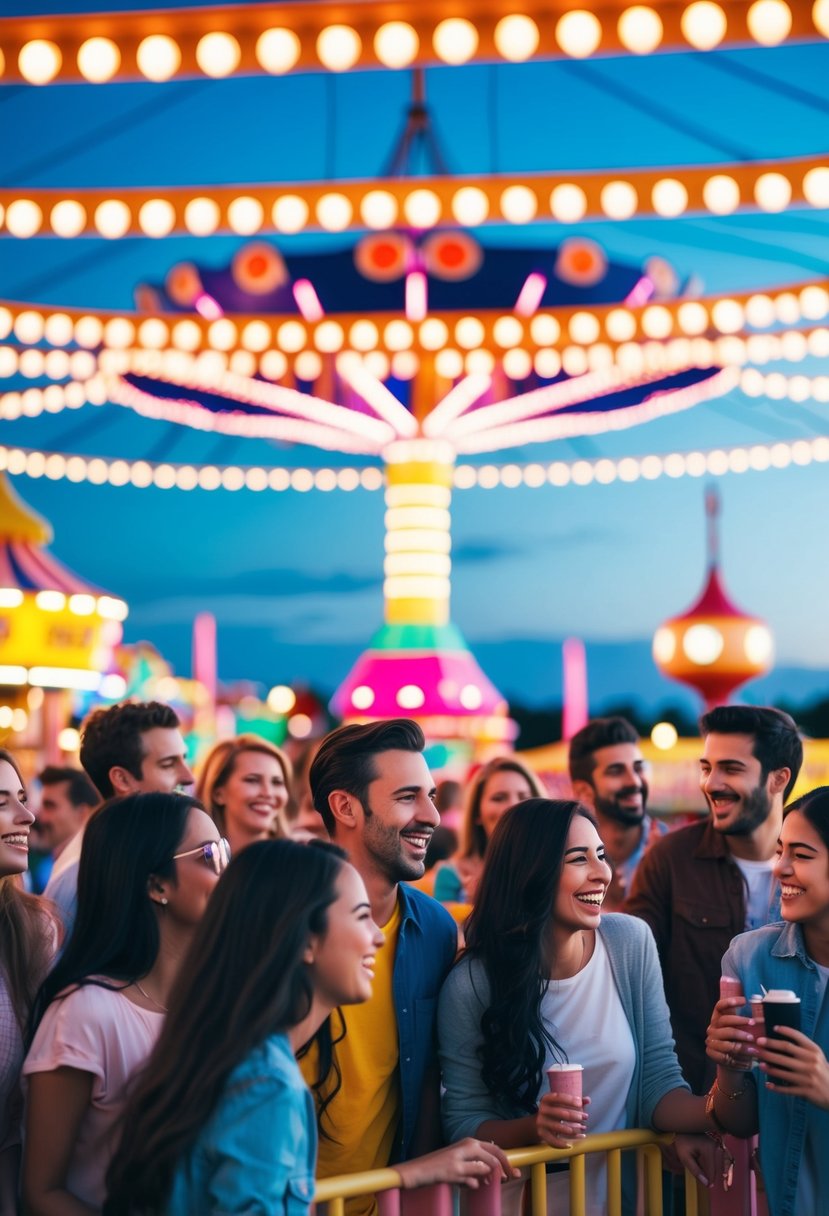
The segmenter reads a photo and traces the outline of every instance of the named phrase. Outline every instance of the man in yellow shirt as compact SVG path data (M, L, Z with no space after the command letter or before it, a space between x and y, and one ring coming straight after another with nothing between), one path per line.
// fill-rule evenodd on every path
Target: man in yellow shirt
M321 1079L320 1055L315 1046L302 1060L303 1073L313 1088L321 1115L318 1175L324 1177L383 1167L433 1149L439 1142L438 1071L435 1040L436 997L457 951L456 925L440 904L405 882L423 876L427 846L440 819L433 802L434 784L424 758L425 739L419 725L403 718L390 721L339 728L324 739L309 773L313 799L332 840L345 849L367 888L373 918L385 934L385 944L378 954L372 999L337 1013L333 1019L332 1065ZM349 1214L370 1212L372 1200L349 1203Z

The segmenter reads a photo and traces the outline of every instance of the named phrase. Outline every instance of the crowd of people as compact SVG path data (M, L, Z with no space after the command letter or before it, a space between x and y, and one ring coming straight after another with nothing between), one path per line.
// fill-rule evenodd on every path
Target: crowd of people
M549 799L540 778L516 756L497 757L473 773L460 811L457 788L436 790L419 725L406 719L340 727L293 769L282 750L254 735L218 742L192 773L176 713L160 703L127 703L92 712L82 731L81 770L51 765L41 773L37 819L14 756L0 751L0 1216L183 1216L194 1213L306 1214L317 1179L391 1166L405 1190L441 1181L472 1189L500 1185L502 1211L519 1216L526 1184L505 1151L538 1142L566 1151L588 1134L641 1126L675 1134L667 1165L687 1168L707 1188L727 1185L737 1141L759 1136L759 1161L771 1216L818 1212L829 1190L829 788L819 788L787 804L804 756L796 724L782 711L752 706L719 707L703 716L700 783L709 814L674 831L648 814L648 779L635 730L621 718L594 719L569 742L573 800ZM789 991L801 1007L800 1028L760 1026L748 1000L765 991ZM599 1158L588 1165L585 1216L607 1212L607 1178ZM557 1087L549 1068L580 1064L582 1097ZM568 1167L548 1165L547 1196L566 1206ZM33 834L52 864L47 884L27 871ZM623 1211L636 1212L636 1170L623 1175ZM347 1201L349 1216L371 1216L376 1201L367 1195ZM720 996L721 975L740 984ZM442 829L436 801L448 807Z

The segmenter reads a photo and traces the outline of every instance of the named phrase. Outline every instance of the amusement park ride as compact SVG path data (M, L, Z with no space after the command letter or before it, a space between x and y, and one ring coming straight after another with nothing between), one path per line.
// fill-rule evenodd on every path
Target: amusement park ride
M0 394L0 416L10 418L90 403L226 435L265 439L373 459L374 469L320 470L345 490L382 466L385 485L384 622L331 702L340 718L415 716L433 741L464 740L471 753L510 742L514 730L503 699L478 666L449 614L452 490L493 478L503 484L539 484L563 476L541 465L481 465L478 458L529 445L630 427L762 380L757 363L829 353L829 293L824 282L797 283L784 290L700 298L660 257L638 264L609 259L595 241L567 234L566 225L592 214L619 220L643 211L671 217L696 208L719 216L747 205L774 213L792 202L822 208L829 200L829 165L817 158L760 165L460 180L447 175L424 96L423 64L500 57L516 62L545 52L583 58L599 48L650 54L678 40L706 52L733 39L775 46L795 31L823 37L826 15L820 2L807 20L804 6L769 0L751 6L708 3L558 15L555 45L544 51L539 14L511 15L491 3L450 14L428 34L431 9L371 29L369 6L343 6L340 24L332 24L326 4L279 7L280 26L260 29L261 5L195 11L171 12L0 21L7 81L83 80L100 86L126 75L160 82L180 72L218 77L245 71L344 70L361 65L370 46L377 66L413 68L414 90L407 121L384 176L372 182L151 190L0 191L5 238L100 236L236 233L245 240L223 268L197 260L175 263L162 282L139 283L133 313L0 302L0 375L51 383ZM739 615L724 595L713 547L708 584L695 608L658 629L653 652L662 669L717 701L769 664L770 636L761 621ZM0 579L1 670L62 665L19 649L12 616L30 596L60 595L66 627L85 628L86 650L61 666L99 671L103 607L123 603L83 587L43 557L36 582L26 585L20 562L5 561ZM9 472L124 484L213 489L239 480L252 488L284 488L285 469L261 467L221 470L2 448L0 462ZM480 235L493 218L524 225L547 215L565 234L553 244L503 248ZM344 234L339 250L303 253L279 249L280 237L313 228ZM8 500L6 548L45 541L44 530ZM736 467L763 467L760 446L717 455ZM625 471L600 460L571 476L625 480ZM829 443L815 439L794 460L829 460ZM654 471L675 476L687 459L678 453Z

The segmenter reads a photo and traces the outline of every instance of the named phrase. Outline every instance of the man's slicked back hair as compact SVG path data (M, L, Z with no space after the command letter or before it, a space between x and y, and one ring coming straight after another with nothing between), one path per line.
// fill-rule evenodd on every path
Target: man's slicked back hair
M154 728L177 729L181 726L178 716L170 706L159 702L124 702L110 707L94 710L88 717L82 727L80 754L81 764L104 799L113 797L115 792L109 776L110 770L116 766L124 767L138 781L142 776L142 764L145 754L141 736Z
M602 748L623 744L636 744L640 742L638 732L628 720L620 716L611 716L592 719L570 739L568 759L570 781L583 780L592 785L592 775L596 765L594 753Z
M314 806L322 818L331 839L335 836L336 820L329 806L329 795L336 790L344 790L351 794L365 807L368 795L368 788L378 775L372 758L379 753L394 750L423 753L425 746L425 737L419 725L412 720L402 718L373 723L346 725L331 732L323 741L310 767L309 780Z
M776 708L742 705L718 706L704 714L700 720L700 730L703 738L710 734L739 734L753 737L752 754L761 764L761 781L765 782L770 772L783 768L789 768L792 774L784 792L783 801L788 798L796 782L803 760L803 745L796 723L787 713Z

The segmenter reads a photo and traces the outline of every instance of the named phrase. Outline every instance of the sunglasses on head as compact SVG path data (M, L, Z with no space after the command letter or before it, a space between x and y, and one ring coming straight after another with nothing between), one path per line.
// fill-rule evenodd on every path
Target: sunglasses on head
M205 863L213 868L214 872L219 875L225 870L230 860L231 852L230 846L227 839L223 838L217 841L210 841L196 847L173 856L173 860L179 859L200 854Z

